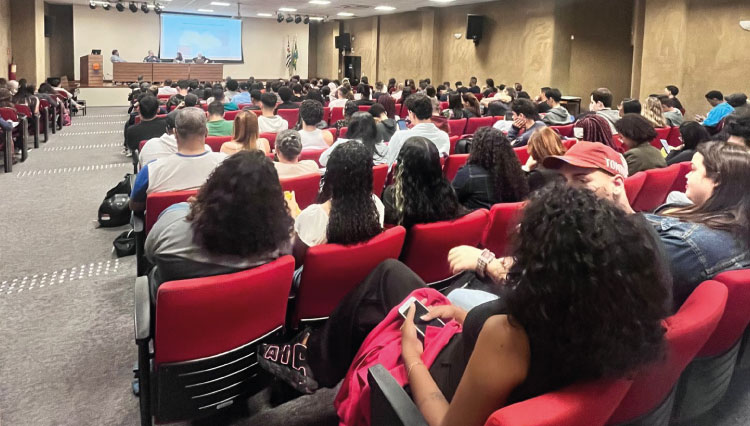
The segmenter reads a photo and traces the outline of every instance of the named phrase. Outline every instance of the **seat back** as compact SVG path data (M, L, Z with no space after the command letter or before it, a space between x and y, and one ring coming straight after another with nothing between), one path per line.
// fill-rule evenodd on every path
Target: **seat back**
M513 149L515 153L518 158L521 165L525 165L530 155L527 146L523 146L521 147L517 147L513 148Z
M155 401L154 413L157 424L195 418L213 413L262 388L267 382L267 375L259 367L256 360L256 349L258 344L277 334L283 328L295 263L291 256L285 256L268 264L238 273L170 282L160 285L157 295L154 346L154 368L156 372Z
M359 105L358 107L359 111L364 112L368 112L371 106L372 105Z
M300 209L304 209L315 202L318 194L321 176L317 173L316 173L290 178L285 178L280 180L283 191L294 191L297 204L299 205Z
M464 118L460 119L453 119L447 120L450 128L450 132L449 136L462 136L467 125L467 119Z
M330 123L330 120L331 112L330 108L326 106L325 108L324 106L324 115L323 119L326 123Z
M577 143L577 139L573 138L569 138L567 139L563 139L562 141L563 145L567 151L569 149Z
M481 246L488 249L498 257L509 255L509 242L512 235L516 234L518 224L522 216L523 202L518 202L514 203L501 203L493 205L489 213L489 222L483 234Z
M157 97L158 100L166 100L170 99L172 95L168 94L158 94Z
M224 115L224 119L228 121L232 121L236 118L237 114L241 111L237 110L233 110L235 111L225 111Z
M407 231L401 226L391 228L363 243L347 246L335 244L327 244L310 247L306 253L292 320L295 328L299 321L318 320L328 317L342 299L364 279L378 265L385 260L398 258L402 248Z
M470 154L453 154L448 157L445 164L443 168L443 173L447 180L452 182L459 169L465 165L468 160Z
M381 196L384 189L388 173L388 168L387 164L381 164L373 166L373 194L379 197Z
M566 138L573 138L574 136L574 130L575 123L571 123L571 124L559 126L550 126L550 128L556 131L561 137Z
M344 117L344 108L342 107L333 107L335 108L330 108L330 119L329 124L333 125L334 124L339 120L343 119Z
M689 161L678 163L680 167L670 192L675 191L685 192L686 188L687 180L686 176L691 170L692 163ZM674 164L671 166L670 167L674 166Z
M667 139L667 141L670 146L677 147L681 145L682 145L681 134L679 130L679 127L672 127Z
M33 114L29 107L26 105L19 104L15 104L15 109L17 112L26 116L31 120Z
M674 164L674 165L664 168L646 170L646 176L644 184L631 206L636 211L651 211L660 205L663 204L677 177L681 166Z
M447 221L415 225L409 230L404 248L400 257L402 261L423 279L427 283L435 282L452 276L448 261L448 254L451 248L462 245L478 246L481 241L483 232L488 222L489 211L483 209L479 209L465 216L452 221Z
M494 117L473 117L469 118L464 131L465 134L473 134L481 127L492 126L495 120Z
M608 379L603 379L598 381L583 383L577 383L558 390L507 406L493 413L486 422L484 426L514 426L518 425L531 426L586 425L604 425L630 388L632 382L625 379L616 380Z
M345 139L348 132L348 127L341 127L338 132L338 138L341 139Z
M270 149L273 150L275 149L275 141L277 134L275 133L261 133L258 138L265 138L269 143Z
M663 147L661 143L661 139L668 141L669 135L672 131L672 127L665 127L663 128L657 128L655 129L657 133L657 137L651 141L651 145L661 150Z
M156 192L147 195L145 217L145 230L146 236L157 220L160 214L169 207L174 204L186 201L189 197L197 195L198 190L186 190L184 191Z
M699 285L681 307L678 312L665 320L667 348L665 360L645 367L635 375L632 386L610 419L609 424L619 424L647 415L651 412L660 408L661 404L668 399L673 388L685 368L704 345L716 328L723 313L727 300L728 288L718 281L706 281Z
M0 107L0 118L1 118L7 121L9 120L11 121L18 122L19 120L17 111L13 108L5 107Z
M442 111L448 108L449 104L449 102L445 101L441 101L440 104L440 110Z
M290 129L294 128L297 123L299 115L299 109L293 108L295 109L281 109L277 110L277 114L288 122L288 128Z
M644 171L635 174L626 178L624 183L625 187L626 194L630 205L632 206L635 200L642 189L646 179L646 172Z
M320 168L322 166L319 162L320 157L323 152L326 151L326 148L308 148L302 150L299 157L299 160L310 160L315 161Z
M224 143L232 140L232 136L207 136L205 142L206 144L210 146L213 152L220 152L221 147Z
M728 300L723 314L716 329L698 354L699 357L711 357L725 353L740 340L750 321L750 286L750 269L743 269L724 272L714 277L714 280L722 283L728 288Z

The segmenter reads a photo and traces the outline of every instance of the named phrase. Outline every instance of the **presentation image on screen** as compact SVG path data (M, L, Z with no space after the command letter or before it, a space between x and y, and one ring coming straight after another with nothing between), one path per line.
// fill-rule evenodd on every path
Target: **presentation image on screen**
M161 21L160 58L166 60L175 58L178 52L182 53L183 58L187 61L196 57L199 53L212 61L242 61L242 21L238 19L206 16L201 15L171 14L162 13Z

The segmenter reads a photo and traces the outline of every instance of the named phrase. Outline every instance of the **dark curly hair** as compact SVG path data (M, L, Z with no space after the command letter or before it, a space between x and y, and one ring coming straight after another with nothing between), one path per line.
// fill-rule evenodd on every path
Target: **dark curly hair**
M508 313L512 321L521 325L528 335L536 357L543 357L550 370L544 372L551 388L561 387L574 382L602 377L619 377L661 357L665 349L663 319L669 314L667 306L671 284L667 268L661 264L657 243L647 229L647 225L633 216L629 216L609 201L598 198L592 191L555 184L535 192L524 210L515 251L515 261L506 279Z
M465 213L450 182L443 176L439 152L435 145L427 138L415 136L406 140L398 154L394 191L395 213L392 221L407 228L420 223L429 223L454 219Z
M262 151L241 151L224 160L212 173L199 191L186 220L192 222L193 240L200 246L212 254L246 257L274 251L290 240L294 222L290 215L275 167Z
M477 165L489 172L492 178L495 202L515 202L523 200L529 194L529 189L525 174L517 157L506 136L500 131L491 127L480 127L473 137L470 154L467 163Z
M373 165L372 155L365 145L357 141L347 141L336 147L331 153L323 180L323 186L318 197L318 204L331 200L331 207L327 230L327 242L347 245L366 241L382 232L379 215L372 197L373 175L372 171Z

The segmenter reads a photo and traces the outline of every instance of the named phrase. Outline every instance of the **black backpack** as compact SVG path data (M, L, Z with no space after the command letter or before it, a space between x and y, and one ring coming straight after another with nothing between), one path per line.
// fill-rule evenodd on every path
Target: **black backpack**
M131 212L129 205L129 199L131 174L127 174L124 179L111 189L107 193L98 210L98 221L101 227L116 227L128 224L130 220Z
M468 136L458 140L455 147L454 152L456 154L469 154L471 150L472 136Z

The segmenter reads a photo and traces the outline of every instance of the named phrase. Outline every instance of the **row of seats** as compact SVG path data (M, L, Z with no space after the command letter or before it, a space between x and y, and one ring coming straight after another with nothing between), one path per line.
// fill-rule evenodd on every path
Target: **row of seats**
M28 155L28 146L33 136L33 148L38 149L40 145L40 136L43 135L45 144L49 139L49 133L56 133L63 125L63 115L62 106L52 104L44 99L40 99L39 113L34 114L27 105L15 104L13 108L5 107L0 108L0 117L7 121L12 121L21 123L10 132L0 131L0 148L3 152L4 170L7 174L12 171L12 163L14 151L14 139L21 142L21 160L25 161ZM67 99L60 95L49 95L64 103Z

